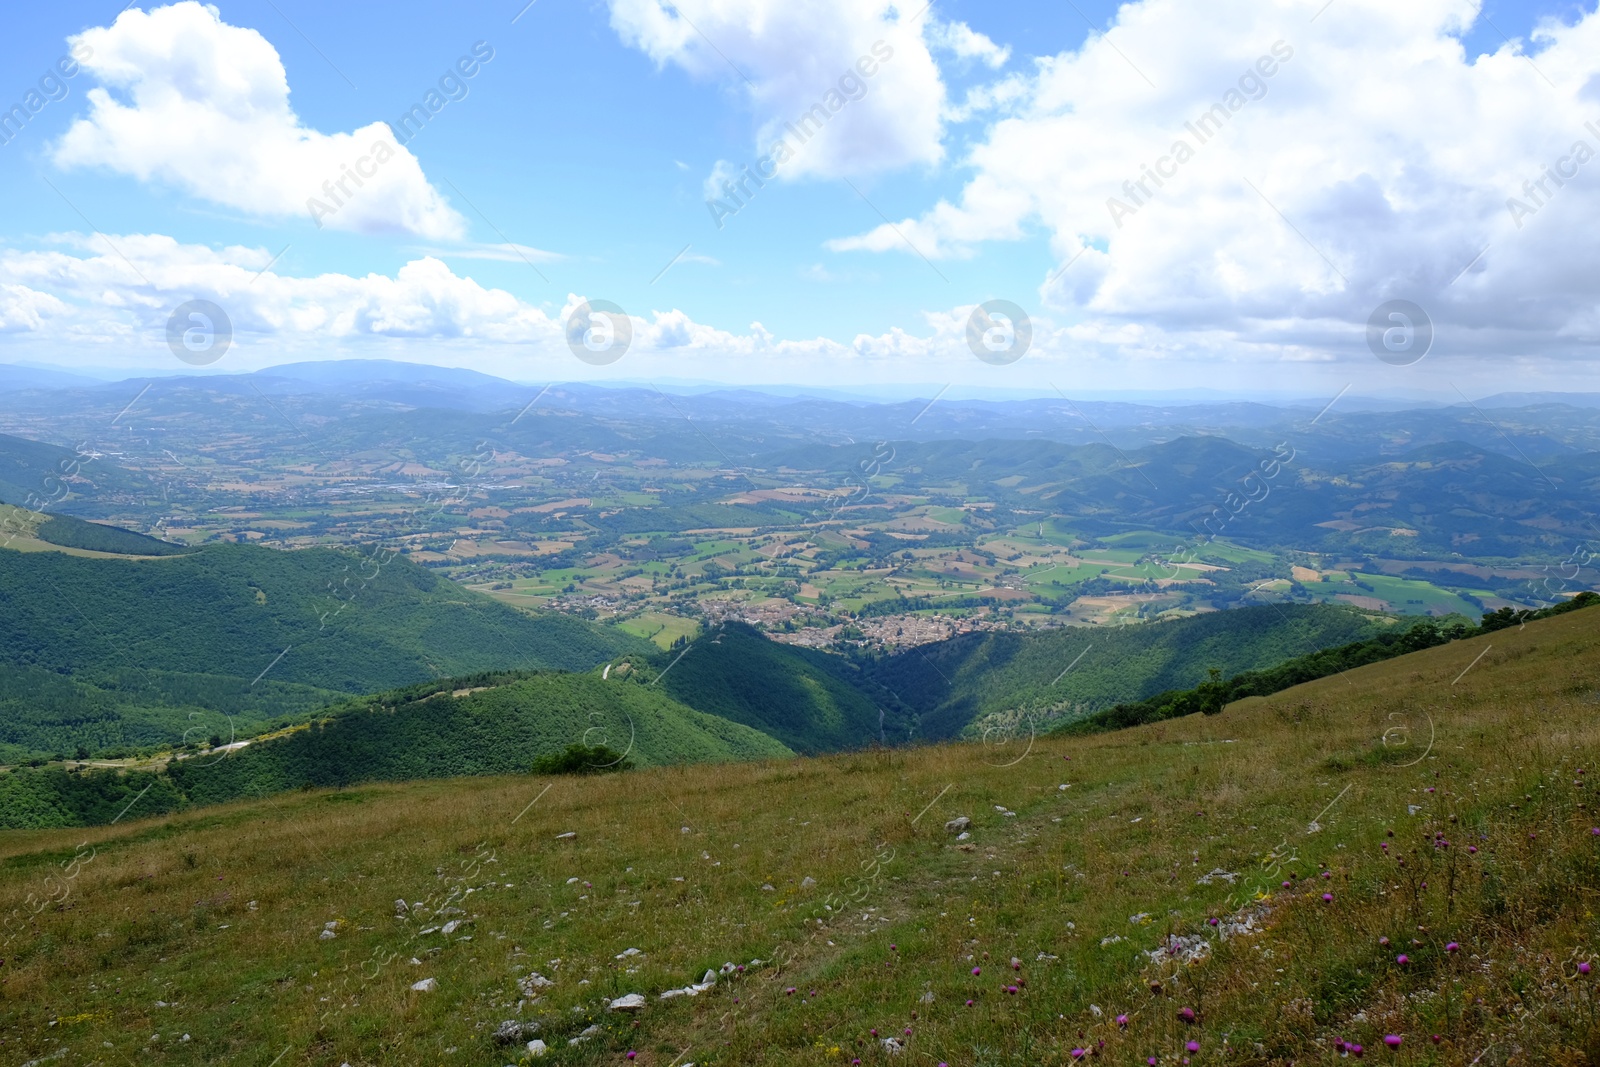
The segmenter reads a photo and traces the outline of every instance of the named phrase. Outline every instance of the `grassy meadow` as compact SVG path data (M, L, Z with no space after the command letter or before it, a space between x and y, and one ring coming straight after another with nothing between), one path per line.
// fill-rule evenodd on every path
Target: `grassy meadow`
M733 765L657 768L594 778L500 777L313 791L143 821L136 808L110 828L0 833L0 1060L17 1063L320 1065L500 1065L524 1062L526 1038L547 1042L546 1064L702 1065L899 1064L923 1065L1331 1063L1356 1054L1390 1064L1600 1064L1596 1007L1600 830L1585 785L1600 760L1600 634L1585 610L1375 665L1201 716L1089 738L1032 738ZM742 966L696 996L658 997L728 963ZM607 1011L607 1000L643 993L642 1011ZM528 1027L513 1044L494 1041L505 1020ZM967 841L944 829L958 815L972 819Z

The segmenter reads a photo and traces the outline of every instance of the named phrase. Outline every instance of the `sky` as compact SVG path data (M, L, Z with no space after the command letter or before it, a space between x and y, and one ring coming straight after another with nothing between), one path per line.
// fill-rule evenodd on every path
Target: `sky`
M148 6L62 0L11 11L0 50L0 344L0 360L108 375L240 372L298 360L381 358L471 368L520 381L648 379L842 387L927 383L1057 392L1207 389L1288 395L1600 390L1596 285L1600 272L1600 21L1591 4L1528 0L1144 0L1134 3L943 0L532 0L346 5L280 0Z

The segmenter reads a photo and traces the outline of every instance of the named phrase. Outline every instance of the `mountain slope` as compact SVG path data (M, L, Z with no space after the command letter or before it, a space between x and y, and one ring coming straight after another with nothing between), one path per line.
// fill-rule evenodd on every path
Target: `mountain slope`
M118 736L123 711L147 724L155 717L170 741L196 726L195 707L209 711L199 728L225 736L248 724L223 721L229 707L257 722L304 709L323 693L368 693L437 678L496 669L535 668L583 670L623 653L651 647L619 631L560 614L532 615L459 587L400 557L384 561L349 550L282 552L242 545L218 545L171 558L142 560L84 558L61 553L0 551L0 744L39 746L53 735L57 746L148 743L148 732ZM34 707L39 671L96 688L105 699L75 711L65 698L53 732L35 717L25 739L15 727Z
M465 683L466 688L382 695L330 709L330 715L284 737L255 743L224 758L204 756L171 764L167 773L190 802L205 804L311 786L346 786L364 782L527 772L536 757L555 753L574 743L604 744L641 766L791 757L790 749L756 730L695 711L650 688L625 679L604 680L592 674L543 674L533 677Z
M550 1046L543 1063L792 1067L822 1063L1000 1065L1091 1063L1119 1067L1160 1064L1583 1064L1600 1042L1594 1002L1600 857L1588 771L1600 764L1600 630L1578 612L1365 667L1202 716L1088 738L1042 738L1019 760L971 743L770 763L660 768L594 778L476 778L300 792L154 820L135 806L118 825L0 834L0 979L10 1063L74 1052L60 1063L268 1064L496 1065L520 1061L529 1037ZM730 961L738 965L696 996L663 997ZM640 994L641 1011L608 1011L607 999ZM965 814L970 838L956 841L943 822Z
M699 638L682 654L658 658L659 686L678 700L705 712L758 729L800 752L811 753L857 748L885 739L892 741L905 739L907 720L894 703L884 707L886 694L842 657L773 642L745 624L729 623Z
M875 662L866 673L919 715L924 737L954 737L970 726L979 731L990 725L1014 726L1022 713L1037 723L1072 720L1113 705L1199 684L1213 666L1229 674L1270 666L1295 656L1369 637L1392 628L1395 620L1339 606L1284 605L1247 608L1116 628L1072 628L1041 634L975 633L905 651Z

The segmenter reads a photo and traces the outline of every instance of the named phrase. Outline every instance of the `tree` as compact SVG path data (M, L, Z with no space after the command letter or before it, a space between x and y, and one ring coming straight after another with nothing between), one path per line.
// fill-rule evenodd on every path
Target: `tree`
M575 743L567 747L564 751L536 758L532 768L534 774L553 775L588 775L623 771L632 769L634 765L623 753L618 753L604 745L589 746L581 743Z

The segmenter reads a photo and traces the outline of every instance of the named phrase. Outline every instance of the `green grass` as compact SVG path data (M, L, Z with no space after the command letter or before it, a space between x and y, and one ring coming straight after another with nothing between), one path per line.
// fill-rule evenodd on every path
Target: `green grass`
M693 638L699 635L700 625L696 620L655 612L648 612L616 624L616 628L653 642L658 648L669 649L678 638Z
M0 833L4 1048L19 1063L57 1053L106 1062L498 1066L520 1060L490 1036L503 1019L538 1024L552 1064L710 1065L915 1064L997 1067L1070 1063L1073 1048L1095 1047L1099 1064L1342 1063L1333 1041L1360 1042L1373 1062L1398 1064L1583 1064L1600 1054L1594 975L1576 969L1600 953L1600 926L1591 903L1600 875L1594 804L1577 769L1600 760L1596 691L1600 637L1580 612L1351 672L1200 717L1083 740L992 738L989 743L714 767L658 768L592 779L508 777L319 791L92 830ZM747 967L696 998L658 999L727 961ZM606 1012L603 1001L633 991L647 998L638 1015ZM1170 935L1208 951L1193 962L1162 954ZM972 817L971 840L957 843L941 825L958 814ZM528 1001L516 983L535 970L555 983ZM1252 924L1224 941L1207 920ZM909 1055L886 1056L881 1037L907 1041ZM465 921L448 937L435 929L448 917ZM1383 1050L1385 1033L1404 1037L1398 1053ZM396 918L396 898L424 906Z
M1331 596L1342 594L1375 597L1388 603L1392 611L1402 614L1458 614L1475 617L1480 613L1478 608L1455 593L1426 581L1384 575L1355 572L1345 579L1336 578L1330 582L1308 582L1304 587L1315 595ZM1356 580L1372 587L1370 591L1355 585Z

